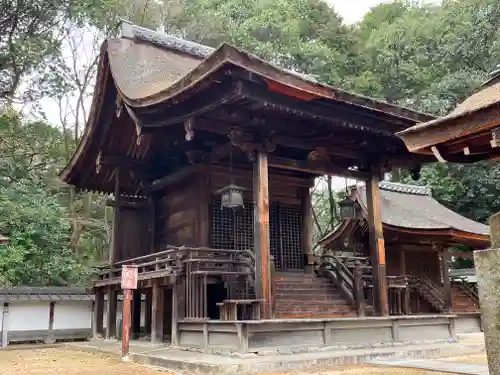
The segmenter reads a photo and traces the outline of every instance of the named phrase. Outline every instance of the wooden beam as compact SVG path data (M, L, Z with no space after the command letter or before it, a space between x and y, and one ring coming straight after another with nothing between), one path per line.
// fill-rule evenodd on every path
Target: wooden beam
M160 285L160 279L153 280L152 295L152 314L151 341L154 342L163 342L164 313L164 292Z
M370 235L370 244L371 256L374 284L374 298L377 312L382 316L389 316L388 295L386 269L386 255L381 216L381 200L379 184L380 180L379 171L372 167L370 175L370 179L366 182L366 188L368 215L368 223Z
M368 157L367 153L361 152L348 148L335 145L336 146L332 146L331 142L338 142L338 139L332 138L330 142L325 142L325 140L319 141L313 141L305 139L296 138L285 136L273 136L272 139L274 143L281 145L302 150L313 150L318 147L327 147L328 151L328 154L333 156L342 157L360 162L365 162Z
M121 207L122 208L127 208L131 209L144 210L148 208L149 208L149 203L146 201L126 201L122 199L121 198L119 204L116 199L107 199L106 201L106 205L112 207L117 208Z
M269 157L269 167L281 169L291 170L318 175L324 175L339 176L357 180L367 180L369 174L361 171L352 171L348 169L339 168L333 165L326 163L291 159L276 157Z
M194 173L198 172L204 168L205 166L201 164L194 164L196 165L187 166L173 172L165 176L160 179L156 180L152 183L152 191L157 191L162 189L187 177Z
M272 301L270 271L270 248L269 225L269 197L268 174L268 163L267 154L258 152L256 161L254 165L254 205L255 203L254 213L255 217L254 222L254 238L256 254L256 273L255 277L257 298L263 300L262 311L262 315L264 319L270 319L272 312Z

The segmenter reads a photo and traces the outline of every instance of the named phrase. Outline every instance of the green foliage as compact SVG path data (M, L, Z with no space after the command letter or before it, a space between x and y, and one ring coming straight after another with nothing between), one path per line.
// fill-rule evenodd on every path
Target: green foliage
M0 274L4 277L1 281L7 285L63 285L81 283L85 280L86 270L82 265L77 263L68 245L71 232L69 223L67 210L59 204L56 196L49 194L42 188L29 184L20 183L7 186L0 186L0 216L2 220L0 224L0 232L9 237L11 243L0 247Z
M109 218L101 197L90 194L77 194L53 181L57 171L67 162L81 134L85 107L85 96L91 84L96 62L95 55L88 61L67 62L60 46L73 44L73 57L79 57L74 28L93 34L93 42L97 46L105 35L116 35L117 20L125 18L141 25L155 28L163 24L167 32L215 47L228 42L283 67L311 75L320 81L362 94L438 115L446 113L474 91L487 77L489 71L500 62L500 35L498 31L500 0L446 0L440 5L421 5L416 1L397 1L376 6L357 25L345 25L337 13L322 0L159 0L49 1L9 2L0 17L0 177L0 195L2 214L0 234L8 235L12 241L10 245L0 248L0 284L61 284L85 281L87 265L105 258L109 235ZM471 166L443 165L439 164L426 166L418 183L432 186L436 198L452 209L470 218L485 221L492 212L500 210L500 166L496 163L481 163ZM42 121L28 120L5 105L20 99L23 103L44 96L58 98L75 92L79 102L67 117L76 121L61 120L62 130ZM317 240L337 224L336 197L327 184L314 192L315 216L314 235ZM402 181L411 181L406 171L400 171ZM77 64L86 65L83 74Z

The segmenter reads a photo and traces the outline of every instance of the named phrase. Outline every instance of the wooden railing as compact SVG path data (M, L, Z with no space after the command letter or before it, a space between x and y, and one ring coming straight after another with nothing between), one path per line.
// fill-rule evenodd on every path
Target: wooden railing
M94 282L96 287L112 284L119 284L121 279L122 265L134 265L138 270L138 281L168 277L177 277L183 275L203 275L207 276L218 275L232 275L234 272L249 275L252 284L254 282L255 264L254 256L252 250L215 249L203 247L188 247L184 246L178 247L169 245L164 248L166 249L159 252L151 254L116 262L111 265L97 266L97 280Z
M443 291L431 280L424 276L420 276L416 277L413 276L409 277L410 287L415 288L421 296L427 300L431 305L439 311L442 312L446 310L446 305L444 301Z
M360 257L347 257L327 255L323 255L319 260L316 266L317 271L329 276L334 282L341 293L351 304L356 310L357 316L364 316L366 312L367 302L365 294L365 288L369 287L366 283L363 275L366 269L372 269L367 264L369 259Z

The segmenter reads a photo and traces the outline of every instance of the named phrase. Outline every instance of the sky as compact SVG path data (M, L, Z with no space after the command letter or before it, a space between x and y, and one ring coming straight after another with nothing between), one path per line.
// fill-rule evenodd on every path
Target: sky
M327 3L331 4L334 8L342 17L345 22L350 24L358 21L362 19L365 14L373 7L381 3L387 2L391 2L391 0L326 0Z

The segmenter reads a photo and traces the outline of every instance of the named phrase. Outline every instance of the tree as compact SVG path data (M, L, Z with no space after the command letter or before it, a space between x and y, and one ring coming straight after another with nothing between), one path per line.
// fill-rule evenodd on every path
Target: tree
M0 225L0 232L9 237L10 243L0 248L0 272L3 276L3 282L8 285L55 285L80 284L86 281L87 271L85 265L77 262L69 247L70 229L67 210L59 203L56 196L47 193L44 189L28 183L20 183L7 186L0 186L0 214L2 218Z

